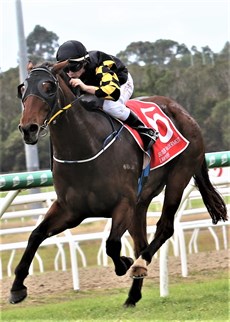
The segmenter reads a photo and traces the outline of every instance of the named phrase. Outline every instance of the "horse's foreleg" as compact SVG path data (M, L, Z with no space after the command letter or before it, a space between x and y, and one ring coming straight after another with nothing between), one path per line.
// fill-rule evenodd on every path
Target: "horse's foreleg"
M146 232L146 215L147 207L142 205L138 205L136 211L136 212L131 221L131 225L128 230L134 242L135 253L135 257L138 258L140 254L148 245L147 237ZM143 283L143 278L147 273L147 269L139 266L138 271L139 277L133 279L132 285L129 292L128 297L124 304L125 307L132 307L136 305L136 304L142 297L141 291ZM135 270L134 268L131 270L132 278L135 274ZM140 273L142 270L143 274L141 276ZM137 261L136 264L137 269ZM142 267L142 262L141 265Z
M15 278L11 289L10 302L13 303L17 303L23 300L27 295L27 288L23 285L24 281L28 274L30 265L39 246L46 238L61 232L68 228L66 222L63 217L65 213L64 211L56 201L49 210L46 215L44 219L40 224L31 234L28 241L28 244L22 257L20 261L15 270Z
M113 212L112 217L112 225L111 229L110 234L106 242L106 252L108 256L110 256L113 261L115 267L115 271L118 276L125 275L127 271L133 263L133 259L129 257L124 256L120 256L121 248L121 238L127 229L129 224L127 224L131 214L133 213L133 208L129 204L128 200L125 199L119 204Z

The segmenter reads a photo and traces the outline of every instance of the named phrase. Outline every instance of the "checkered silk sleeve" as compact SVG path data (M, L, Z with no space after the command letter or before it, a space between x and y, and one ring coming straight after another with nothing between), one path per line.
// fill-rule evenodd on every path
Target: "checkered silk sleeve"
M112 69L115 64L115 62L111 60L108 60L103 62L103 64L96 69L96 74L100 79L100 85L98 89L96 90L95 95L102 98L115 101L119 99L120 93L120 85L119 80L116 74Z

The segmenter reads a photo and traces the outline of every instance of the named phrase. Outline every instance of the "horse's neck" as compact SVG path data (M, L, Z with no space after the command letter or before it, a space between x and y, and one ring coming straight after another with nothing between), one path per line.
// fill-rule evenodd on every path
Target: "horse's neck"
M112 132L112 129L108 121L102 116L95 112L86 111L76 100L69 109L57 117L56 121L50 127L51 140L53 145L54 154L57 158L69 160L89 158L100 150L103 145L103 141L110 132Z
M65 152L70 155L70 151L67 150L72 149L71 144L72 139L79 136L79 132L81 133L84 127L81 118L76 118L75 114L79 111L75 111L75 102L76 98L73 92L69 88L67 80L63 76L57 75L57 77L59 84L59 99L58 97L59 103L58 103L59 107L65 110L59 115L56 118L52 123L50 127L51 139L53 144L54 150L58 151L59 154ZM71 106L69 109L65 109L67 106Z
M106 137L112 132L112 127L108 120L97 112L93 111L88 111L83 107L80 104L72 92L63 78L59 75L59 82L62 94L60 98L62 107L66 106L69 104L72 106L63 113L57 117L50 127L51 139L54 151L57 155L56 157L71 159L72 158L87 158L100 150Z

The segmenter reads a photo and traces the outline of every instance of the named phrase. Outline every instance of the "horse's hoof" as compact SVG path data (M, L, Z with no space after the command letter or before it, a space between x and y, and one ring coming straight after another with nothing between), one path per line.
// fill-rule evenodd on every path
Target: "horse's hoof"
M26 287L20 290L15 291L11 291L9 301L11 304L15 304L20 302L24 300L27 296L27 289Z
M131 268L130 273L130 277L134 279L142 279L147 276L147 264L148 264L146 260L145 260L141 257L139 257L134 263Z
M134 279L141 279L145 278L148 274L147 273L147 268L138 266L132 266L131 270L130 277Z
M134 261L134 260L130 257L121 256L121 260L125 263L127 270L133 265Z
M123 307L128 308L133 308L137 305L135 303L126 301L123 305Z
M121 256L121 265L115 269L116 275L121 276L125 275L126 273L133 264L134 262L132 258L130 257Z

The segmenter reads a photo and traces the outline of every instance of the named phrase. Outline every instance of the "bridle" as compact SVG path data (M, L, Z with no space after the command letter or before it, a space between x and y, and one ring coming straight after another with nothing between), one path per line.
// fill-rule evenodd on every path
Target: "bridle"
M24 83L20 84L18 87L18 97L21 99L23 104L28 97L31 96L37 97L49 106L49 111L41 127L44 131L50 123L54 122L54 119L60 114L72 106L72 104L68 104L62 108L61 105L61 97L64 97L63 91L59 84L59 81L47 67L39 67L31 70L29 74ZM45 91L44 86L47 85L50 91ZM41 80L41 73L46 74ZM24 92L22 93L21 91L24 86ZM54 114L55 110L57 112Z

